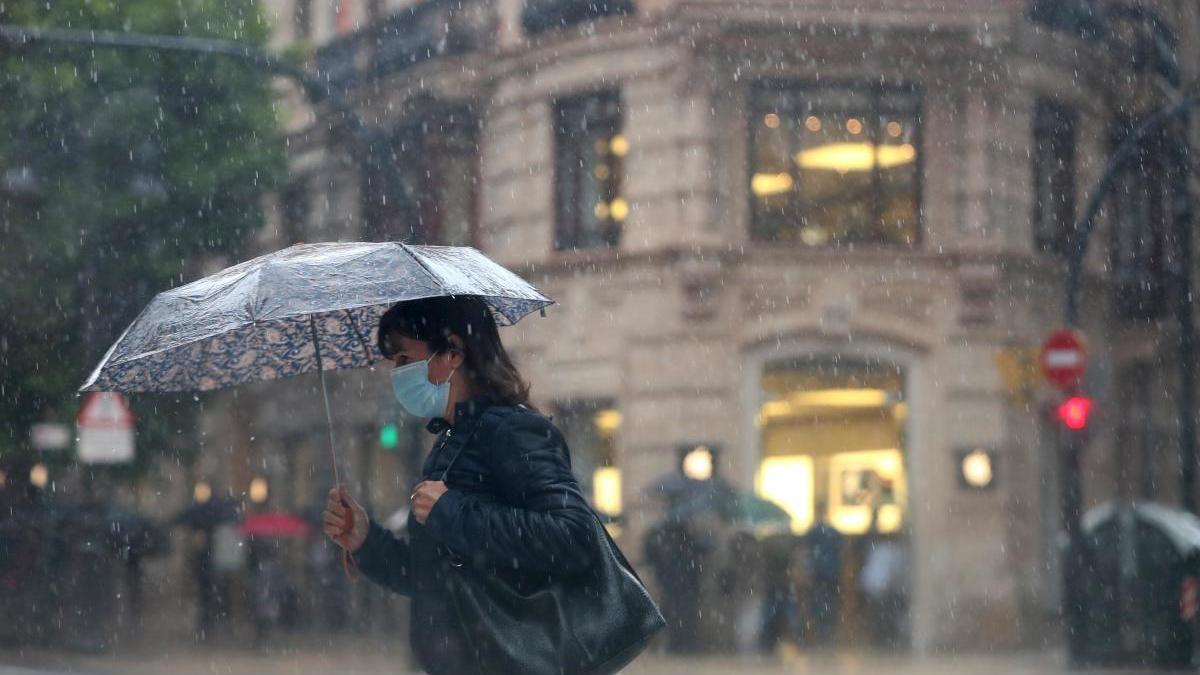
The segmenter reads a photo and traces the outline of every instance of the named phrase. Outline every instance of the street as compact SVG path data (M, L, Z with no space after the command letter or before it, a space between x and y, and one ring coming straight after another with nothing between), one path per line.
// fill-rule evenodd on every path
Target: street
M182 675L221 673L225 675L262 674L336 673L340 675L417 672L405 669L403 648L356 641L332 645L298 644L274 651L216 650L193 647L104 655L84 655L33 649L0 649L0 675L26 675L53 673L77 673L86 675L171 673ZM811 654L785 653L774 659L751 657L705 657L685 658L646 654L625 671L630 675L665 675L669 674L710 675L737 673L748 675L788 674L805 675L862 675L880 673L895 675L946 675L964 673L971 675L1031 674L1052 675L1058 673L1118 675L1143 671L1128 669L1068 670L1059 651L921 656L855 652L834 652Z

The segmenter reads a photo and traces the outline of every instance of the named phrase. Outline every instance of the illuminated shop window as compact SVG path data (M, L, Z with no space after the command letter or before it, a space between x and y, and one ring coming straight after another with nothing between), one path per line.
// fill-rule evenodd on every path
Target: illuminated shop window
M614 517L622 513L622 475L619 467L615 466L615 442L623 421L621 414L608 399L576 399L557 403L555 420L565 437L571 452L572 468L579 479L584 492L592 497L593 506L602 514Z
M918 240L920 223L920 98L912 89L871 87L795 86L767 83L755 88L752 108L750 185L754 239L773 241L788 240L815 247L860 243L912 245Z
M623 195L623 165L630 148L629 139L623 134L623 118L619 94L613 91L557 100L555 104L555 248L561 250L614 247L619 243L623 224L629 216L630 205Z

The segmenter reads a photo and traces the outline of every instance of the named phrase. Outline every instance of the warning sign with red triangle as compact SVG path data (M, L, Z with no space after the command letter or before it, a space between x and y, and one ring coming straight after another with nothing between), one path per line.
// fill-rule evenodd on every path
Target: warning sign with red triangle
M78 453L80 461L91 463L120 463L132 460L134 456L134 430L135 418L124 396L113 392L93 392L86 398L77 417Z

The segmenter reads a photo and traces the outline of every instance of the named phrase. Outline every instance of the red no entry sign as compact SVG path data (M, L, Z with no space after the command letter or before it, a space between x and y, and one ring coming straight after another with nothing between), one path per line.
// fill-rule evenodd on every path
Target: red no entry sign
M1039 359L1042 372L1047 381L1061 389L1068 389L1077 385L1085 373L1087 364L1087 352L1084 339L1078 332L1071 330L1060 330L1051 334L1044 343Z

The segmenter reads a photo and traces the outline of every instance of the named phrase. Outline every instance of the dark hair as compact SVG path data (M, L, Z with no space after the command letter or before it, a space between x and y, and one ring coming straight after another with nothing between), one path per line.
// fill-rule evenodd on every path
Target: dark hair
M429 343L432 353L441 353L453 348L449 338L453 334L462 340L466 367L476 393L502 405L528 404L530 386L522 377L502 344L494 317L485 302L474 296L442 296L402 302L393 305L380 318L377 337L378 348L385 357L391 358L399 349L392 336L397 335Z

